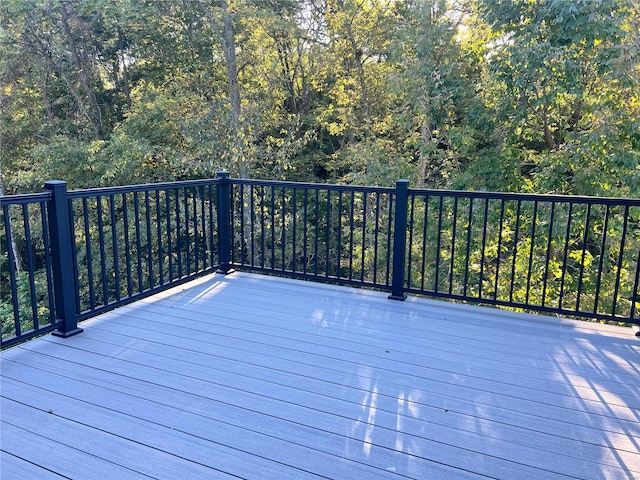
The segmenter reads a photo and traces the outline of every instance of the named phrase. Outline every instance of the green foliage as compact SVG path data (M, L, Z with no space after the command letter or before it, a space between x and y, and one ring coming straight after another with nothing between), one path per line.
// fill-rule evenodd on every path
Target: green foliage
M399 175L411 179L417 186L629 196L638 196L640 168L640 91L638 2L634 0L515 0L432 0L408 2L333 0L292 0L285 2L156 2L84 0L62 2L6 0L0 4L0 156L6 193L36 191L49 178L67 179L72 188L212 176L218 169L255 177L390 185Z
M638 13L636 4L624 0L582 1L571 2L547 0L540 2L516 1L479 1L479 13L496 33L488 54L489 73L504 93L494 101L496 113L501 119L504 143L521 151L520 157L515 159L521 166L523 176L530 178L535 191L557 191L566 193L638 195L634 180L639 164L636 135L639 120L637 57L634 72L622 72L621 65L625 52L631 49L629 30L633 18Z

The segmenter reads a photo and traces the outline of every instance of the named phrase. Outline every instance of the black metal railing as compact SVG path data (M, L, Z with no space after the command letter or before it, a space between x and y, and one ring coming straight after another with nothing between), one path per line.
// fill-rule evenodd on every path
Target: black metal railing
M68 193L69 208L75 239L73 259L77 294L75 300L79 319L83 319L211 270L218 266L217 213L217 180L196 181L72 191Z
M282 274L316 280L383 288L391 286L391 258L393 206L395 201L395 190L391 188L326 185L252 180L233 180L231 186L231 264L236 268Z
M2 347L7 347L34 336L51 331L64 337L80 332L76 322L214 270L220 265L218 254L219 179L68 191L64 182L47 182L45 194L6 196L2 198L2 226L0 232L0 276L0 318L2 322Z
M2 330L2 346L12 339L27 339L36 335L54 330L58 326L54 314L53 266L51 261L48 210L53 195L48 191L43 193L6 197L2 198L2 216L0 236L0 315Z
M407 265L404 282L406 292L565 315L638 323L640 300L638 293L640 250L640 200L547 195L410 190L408 221Z
M65 182L47 182L45 193L2 197L2 219L0 223L0 312L3 347L49 331L65 336L80 332L76 322L210 271L230 272L233 268L387 290L395 300L409 293L596 319L640 323L638 285L640 273L640 200L563 196L408 189L408 181L399 180L394 188L351 186L231 179L222 171L216 179L71 191L67 192Z

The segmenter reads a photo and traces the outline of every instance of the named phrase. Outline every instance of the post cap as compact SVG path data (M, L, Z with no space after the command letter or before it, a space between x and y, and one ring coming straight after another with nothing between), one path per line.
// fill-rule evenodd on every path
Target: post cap
M229 178L229 172L225 171L219 171L217 172L216 173L216 177L219 178Z
M48 191L55 192L53 191L59 192L66 191L67 189L67 182L59 180L52 180L48 181L45 181L44 185L44 189Z

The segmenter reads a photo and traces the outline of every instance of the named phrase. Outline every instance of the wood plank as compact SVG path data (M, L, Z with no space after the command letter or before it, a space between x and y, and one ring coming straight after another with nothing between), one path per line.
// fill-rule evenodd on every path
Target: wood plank
M260 372L265 368L273 369L278 372L285 372L359 390L366 389L375 382L380 394L394 397L397 393L409 389L413 392L411 402L422 408L434 408L429 417L446 410L460 412L478 419L478 411L482 410L488 419L496 415L504 422L511 417L511 424L516 425L520 422L526 422L530 430L542 421L549 423L546 417L537 418L529 412L514 412L509 417L509 410L504 408L496 408L475 398L471 401L460 398L447 396L422 387L420 379L404 373L400 374L383 370L374 371L367 369L328 369L326 363L321 366L311 363L303 363L295 358L287 359L262 352L238 351L237 346L216 345L213 353L194 352L192 343L188 340L173 338L171 347L155 344L143 339L130 337L126 342L131 349L137 350L141 348L147 352L165 356L177 360L188 358L193 362L209 365L215 362L215 368L236 375L257 376L265 378ZM573 432L572 426L562 419L557 422L557 428L551 429L545 428L541 430L560 436ZM578 425L575 435L579 438L587 438L593 441L592 429L585 429ZM109 333L102 331L98 334L100 341L109 341ZM162 337L163 333L147 332L148 338ZM123 340L112 334L116 346ZM292 384L301 386L294 377ZM92 333L88 332L84 338L89 339ZM601 444L606 445L612 440L608 439ZM186 351L182 352L181 344ZM33 357L27 357L30 362Z
M335 285L306 282L279 277L248 274L240 271L226 276L214 275L197 284L188 284L189 291L177 289L156 299L169 301L177 297L193 297L218 290L221 291L233 282L233 289L226 290L232 294L244 291L245 298L263 297L275 294L289 295L293 298L304 298L310 301L327 298L354 305L411 312L418 311L429 317L434 309L444 311L449 315L472 324L477 323L484 327L499 324L499 331L533 331L544 339L543 331L553 337L564 334L572 337L577 330L583 335L588 335L595 340L601 339L610 344L614 338L629 340L633 335L629 328L552 316L514 312L491 307L483 307L478 305L455 303L415 296L410 296L403 302L388 302L387 293Z
M269 351L288 352L302 360L308 359L310 363L339 361L392 371L400 374L405 371L410 372L410 376L438 383L426 389L439 391L456 387L460 390L469 390L489 393L499 398L507 397L516 399L528 409L533 408L531 404L554 407L560 417L572 415L576 418L582 416L585 420L594 415L591 421L597 425L607 421L605 417L614 417L636 423L640 422L638 414L634 407L638 399L630 393L625 397L615 393L608 397L614 403L603 403L598 396L609 396L602 387L596 396L591 388L581 388L583 396L576 392L579 388L573 385L565 386L565 392L558 393L548 388L549 382L538 382L513 375L507 377L501 372L496 372L483 378L472 371L453 371L449 368L441 371L427 362L423 364L407 363L395 359L393 354L383 357L385 350L379 349L377 354L355 355L356 344L352 349L339 349L331 345L306 342L296 338L246 332L233 327L214 327L207 323L199 320L182 320L187 332L198 331L198 338L215 344L216 340L233 341L235 345L239 339L244 342L240 348L256 351L266 349L267 344ZM154 327L154 322L136 316L138 325L143 325L143 331L166 330L174 323L168 320L165 328ZM127 320L120 317L113 319L112 324L121 323L124 329L127 325ZM395 345L390 342L387 347L391 353L395 351ZM161 316L156 311L155 318ZM503 358L507 363L510 358ZM628 405L625 399L633 404Z
M249 478L257 472L264 478L276 479L281 478L295 479L302 475L300 471L259 456L250 454L209 440L192 432L166 425L164 420L156 417L155 421L148 421L142 416L123 414L109 396L103 397L106 405L100 405L52 391L46 391L40 387L16 381L3 379L4 387L26 404L36 408L46 402L47 407L60 417L89 425L95 428L130 440L215 469L224 477L224 472L233 472L232 476L243 476ZM71 475L75 478L132 478L124 475L100 476L87 470L81 470ZM95 399L94 388L83 392ZM148 415L152 417L157 413L152 408ZM47 460L43 459L38 462L47 465ZM16 443L11 439L7 439L10 445ZM167 478L176 478L174 472ZM49 463L58 461L49 459ZM212 472L210 476L219 475ZM120 453L119 449L112 454ZM75 452L79 452L73 448L69 448Z
M342 390L333 397L318 397L307 390L299 390L282 385L263 382L264 387L256 393L264 397L272 396L288 398L290 403L297 405L311 404L327 412L337 412L343 416L350 416L357 419L362 400L354 398L351 405L345 403L344 397L349 393ZM475 441L467 435L462 445L474 451L479 450L485 455L499 455L504 452L509 452L512 458L526 462L536 461L536 452L528 446L524 448L526 437L520 438L520 444L507 443L503 444L498 439L492 442L488 439L480 437ZM433 436L434 441L442 442L443 438L448 439L449 445L459 445L460 439L459 432L455 429L443 427L436 428L432 425L427 426L408 415L403 421L408 430L419 436L424 436L424 431L429 431ZM232 373L226 378L220 378L220 374L215 375L215 382L207 381L208 375L197 372L192 365L188 365L187 376L200 378L202 383L201 390L209 391L213 383L216 388L235 381L235 387L244 390L253 387L257 383L253 380L243 383L238 381L238 375ZM376 407L377 417L376 426L382 426L391 432L397 425L397 412L393 410L396 399L388 398L385 403L384 398L379 398ZM567 458L554 452L548 452L538 455L538 466L548 466L555 456L558 468L567 467L568 471L584 468L586 473L592 471L592 467L589 463L588 456L583 457L574 464L569 466ZM136 369L147 363L135 357L128 358L123 367L137 365ZM81 363L92 364L101 363L86 356L80 359ZM167 371L163 369L162 374L167 376ZM176 381L171 379L171 384L175 385ZM181 364L181 369L185 369L185 364ZM521 452L516 456L519 447ZM228 399L230 403L235 399ZM640 458L636 457L636 463ZM110 364L115 360L111 359Z
M24 459L0 450L0 479L10 480L17 479L58 480L68 478L57 473L51 471Z
M534 336L537 340L540 348L548 344L556 345L558 339L586 339L592 342L603 342L612 347L628 350L634 339L629 329L622 329L625 333L625 338L613 338L603 335L577 333L574 323L569 326L536 323L519 320L500 321L500 310L439 302L431 304L427 309L426 303L417 303L413 297L405 302L389 302L384 295L378 294L377 298L367 297L367 302L352 302L349 297L341 297L337 294L327 295L320 295L315 298L305 298L292 292L285 294L267 291L252 295L247 289L245 299L250 298L262 307L271 305L282 310L282 305L294 305L299 302L306 305L305 310L320 311L331 314L327 306L334 306L334 310L347 315L355 314L365 316L367 323L389 323L391 313L393 324L399 320L411 320L416 332L420 332L434 324L446 328L455 335L457 331L450 328L452 323L464 327L461 333L468 329L475 334L485 337L493 336L495 341L508 341L514 338L521 340ZM217 299L231 303L237 303L237 299L244 296L241 289L233 288L215 292ZM521 341L515 345L533 349L533 347ZM175 305L176 299L169 297L164 302L170 301ZM201 299L206 300L208 295L200 295ZM198 298L190 302L197 305ZM284 304L278 300L287 298ZM240 306L247 307L245 300ZM176 300L184 300L181 296Z
M557 326L547 339L540 335L535 336L527 329L519 327L516 331L506 331L513 324L495 323L493 316L497 310L475 307L476 315L469 318L452 316L448 304L440 302L444 306L438 307L449 313L448 318L435 318L431 313L425 317L420 315L421 308L408 308L401 302L393 302L380 298L375 299L382 305L365 304L357 310L351 305L336 304L333 297L316 299L295 298L292 293L289 298L278 298L272 311L278 311L289 317L292 311L299 317L320 319L334 328L349 324L349 319L359 320L358 327L366 327L365 332L379 324L387 331L394 331L390 326L395 327L395 333L401 334L404 329L412 333L407 338L432 339L434 334L440 334L444 340L454 344L474 342L483 345L478 351L491 351L495 348L504 353L516 356L528 351L527 358L542 359L549 354L554 362L565 360L569 365L574 365L577 357L591 362L595 359L606 359L597 344L600 338L595 336L584 337L564 336L572 341L568 346L574 345L578 347L567 353L557 351L557 344L566 328ZM234 315L238 312L246 311L255 316L270 309L258 301L252 307L246 298L252 299L256 294L228 299L229 288L197 296L201 300L213 302L214 308L207 306L207 311L213 313L220 309L222 315ZM630 334L619 350L609 340L606 350L619 355L638 354L638 340ZM158 300L157 304L180 309L183 302L188 302L188 307L197 310L198 301L194 301L180 291L176 297L169 297ZM634 361L627 370L632 376L640 372L638 365ZM476 316L488 317L481 325L473 326ZM275 294L267 291L269 299L274 300ZM533 335L537 339L534 345L529 340ZM332 312L338 312L337 318ZM610 367L617 367L614 362ZM146 299L147 304L153 300ZM215 299L210 297L215 293ZM551 350L546 349L550 344Z
M407 457L388 449L373 448L366 453L371 456L368 462L389 460L393 457L401 456L383 468L368 465L356 459L349 459L337 454L330 455L321 450L326 445L337 445L324 437L321 431L307 438L314 443L314 447L306 447L297 442L302 440L293 425L287 430L294 440L284 441L271 433L262 433L230 424L227 420L214 417L216 410L210 407L198 414L190 413L179 406L175 408L94 385L88 390L85 383L53 375L39 376L30 374L27 378L38 386L6 378L4 387L12 395L19 395L22 401L32 406L45 402L58 416L84 423L90 422L96 428L155 446L163 431L156 429L150 436L140 436L139 429L146 430L160 424L173 434L163 444L163 449L175 449L185 435L205 442L199 447L208 453L202 458L216 458L216 467L225 471L232 468L237 471L234 462L242 462L245 476L247 464L260 465L261 478L276 478L283 475L287 478L297 478L305 472L313 471L317 475L329 478L386 478L392 470L395 475L402 475L401 468ZM444 469L434 462L422 462L427 467L417 470L418 478L427 475L440 475ZM219 463L225 449L232 451L231 462ZM464 471L456 470L454 476L450 469L446 478L464 478ZM196 452L189 452L190 458L201 458ZM86 413L87 403L91 404L91 411ZM271 469L272 475L265 474Z
M561 366L556 363L547 368L525 365L517 361L523 357L527 358L526 352L503 354L489 353L482 356L484 345L469 342L456 344L448 349L439 349L432 337L420 341L409 335L380 330L346 328L340 325L327 329L321 329L304 319L289 320L286 313L280 313L277 327L259 322L256 314L244 314L230 310L225 314L217 308L212 314L211 309L189 307L189 314L193 320L183 320L181 311L174 308L168 312L159 306L151 304L147 310L122 308L113 321L125 323L128 317L142 319L158 323L158 328L152 328L150 323L149 330L165 331L179 321L187 328L224 335L225 331L235 334L236 330L253 334L282 337L287 340L325 345L351 350L356 349L360 352L375 356L387 350L394 343L393 356L395 360L412 364L428 362L429 367L444 370L459 367L454 373L483 378L483 373L494 379L496 371L504 375L511 374L516 385L521 380L528 386L535 387L535 379L544 380L538 388L547 391L557 392L554 385L567 388L567 378L572 380L570 388L585 389L585 395L593 389L592 380L616 395L605 400L615 402L622 397L625 404L634 408L640 407L640 388L631 383L635 375L627 374L602 378L603 370L592 365L578 366ZM461 348L467 348L470 353L464 356L459 355Z
M121 466L111 461L96 457L74 447L58 443L47 437L27 429L23 426L18 426L8 422L4 417L4 413L1 421L2 439L2 450L17 457L27 458L30 462L45 466L64 477L75 478L112 478L145 479L151 478L133 470ZM28 478L22 476L14 478Z
M68 339L47 336L1 353L2 423L15 431L0 443L12 472L50 466L57 456L15 457L17 431L50 453L60 444L68 458L52 465L69 476L87 478L103 462L134 473L128 477L116 472L114 478L169 478L172 467L189 472L185 478L221 478L225 474L248 478L527 478L640 479L640 342L620 328L412 298L404 302L390 302L384 293L240 273L205 277L82 323L85 333ZM72 461L80 455L91 456L86 472L78 476Z
M536 456L535 449L542 450L536 454L546 464L555 456L564 463L575 462L586 469L593 468L592 461L597 457L599 463L615 467L622 464L640 471L640 456L620 449L604 448L574 439L564 439L546 435L542 436L529 429L506 428L502 425L480 419L456 421L457 412L446 412L440 409L429 410L421 408L419 422L412 416L405 418L402 413L416 409L410 399L404 399L395 409L396 418L402 418L402 433L403 443L420 441L424 436L441 442L446 440L461 447L465 444L487 454L492 452L488 445L494 445L494 454L511 450L521 448L521 456L531 463ZM240 412L228 412L223 415L225 419L236 417L243 421L249 413L256 413L283 420L290 421L295 418L297 423L321 430L339 434L344 431L346 414L342 412L339 418L332 418L340 409L329 406L327 411L306 408L309 402L294 404L279 399L260 396L256 398L248 392L227 387L224 397L219 388L207 393L207 398L222 402L226 410L242 408ZM107 374L101 371L92 375L87 367L76 371L83 381L98 385L105 385L125 393L133 392L151 400L157 393L158 383L149 383L145 389L133 379L119 374ZM398 428L392 419L386 427L379 419L385 416L393 417L394 411L388 408L390 401L382 398L382 388L380 388L376 408L379 417L374 427L386 429L391 436L387 439L376 438L382 446L391 448L398 439ZM179 406L185 394L190 388L188 382L180 383L164 376L156 381L167 381L173 389L163 388L162 399L174 399L174 406ZM203 410L207 404L201 393L204 388L195 388L199 393L188 399L189 408L202 404ZM462 428L461 422L477 426L474 430ZM500 429L500 436L493 436L488 432ZM460 435L471 433L461 445ZM42 362L40 368L46 369L51 362ZM354 415L351 420L366 424ZM185 389L178 392L172 391L179 386ZM282 412L286 412L286 418L282 417ZM468 439L475 439L473 445ZM29 361L36 355L30 355ZM411 440L411 435L417 436Z
M162 451L142 445L121 436L113 435L89 425L80 423L74 418L62 418L53 407L46 410L42 408L48 400L46 393L33 405L28 405L0 396L0 405L5 419L9 422L16 418L28 418L32 421L28 427L22 427L33 433L46 438L57 444L63 444L86 454L88 458L95 458L110 462L111 452L118 451L117 464L150 478L173 478L177 470L187 478L202 478L214 475L228 478L232 477L214 469ZM11 382L5 382L5 387L11 392ZM21 396L21 402L26 399Z

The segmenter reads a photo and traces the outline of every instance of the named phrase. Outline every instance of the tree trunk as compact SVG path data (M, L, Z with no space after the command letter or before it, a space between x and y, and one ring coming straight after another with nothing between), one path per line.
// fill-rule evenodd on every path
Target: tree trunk
M358 76L358 81L360 89L360 101L364 117L365 129L365 133L368 137L370 133L371 119L370 109L369 107L365 77L364 66L362 60L362 54L357 45L352 29L351 24L347 22L346 26L348 38L352 49L352 53L354 57Z
M10 247L12 251L14 259L15 267L16 271L20 273L23 269L21 258L18 251L12 229L11 228L11 220L8 216L7 220L9 224L9 239ZM2 172L2 167L0 163L0 198L5 194L4 182ZM0 137L0 152L1 150L1 139Z
M66 4L61 3L62 20L63 26L74 62L78 71L79 79L87 99L89 115L96 139L102 139L104 135L103 132L102 113L94 90L92 87L91 73L93 69L91 61L87 53L87 47L85 38L93 23L99 18L101 11L97 13L88 26L83 26L80 33L82 40L82 44L79 49L70 25L70 20L74 20L79 24L83 21L74 14L69 11Z
M124 43L122 31L118 27L120 59L122 63L123 77L123 90L125 94L127 105L130 108L132 104L130 90L129 78L128 74L127 61L124 48Z
M345 19L344 25L347 39L351 48L351 52L355 65L357 74L357 78L360 91L360 104L362 111L362 118L364 125L364 132L367 137L371 134L371 115L368 101L368 97L365 76L364 67L362 59L362 52L356 41L351 22L349 19ZM337 5L343 10L345 9L344 1L340 0Z
M244 154L244 140L241 125L241 100L238 82L238 68L236 54L236 46L235 31L233 25L232 13L227 0L221 0L221 5L223 12L222 29L216 19L208 12L205 13L207 19L219 38L225 59L230 107L231 118L230 120L231 134L233 138L233 151L231 157L233 162L238 168L241 178L249 178L249 166Z
M545 142L549 150L555 151L557 147L557 144L554 138L549 125L548 112L549 108L546 104L543 106L542 113L543 125Z
M244 153L244 140L241 127L241 102L238 81L238 69L236 55L236 50L235 31L233 26L232 17L227 0L222 0L221 2L224 13L223 25L224 45L224 52L226 63L227 77L231 110L232 133L234 136L235 150L232 158L239 168L241 178L249 178L249 173L248 163Z
M420 149L419 162L418 164L416 184L418 188L424 187L427 172L427 168L429 157L424 153L424 149ZM431 130L429 127L429 122L425 121L420 128L420 133L424 144L426 145L432 142L433 137L432 136Z

